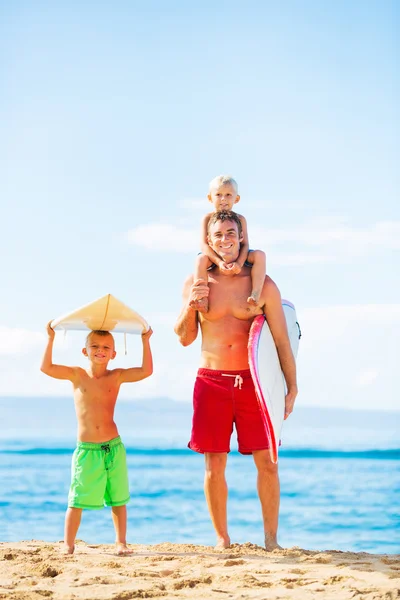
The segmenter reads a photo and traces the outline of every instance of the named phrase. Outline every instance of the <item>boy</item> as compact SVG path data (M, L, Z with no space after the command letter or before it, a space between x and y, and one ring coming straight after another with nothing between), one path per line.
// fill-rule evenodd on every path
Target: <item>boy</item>
M215 265L219 266L222 272L227 275L239 274L245 263L253 267L251 271L252 289L251 295L246 299L251 306L258 306L261 292L263 287L266 273L266 257L264 252L260 250L249 250L249 246L246 220L242 215L238 215L242 225L243 240L241 243L239 257L235 262L227 264L212 250L208 243L208 223L213 212L205 215L202 220L201 243L202 253L198 256L195 267L194 280L199 282L208 281L207 270ZM237 183L230 175L221 175L214 178L209 185L208 201L214 205L214 212L222 211L231 211L233 206L240 200ZM190 306L200 312L208 313L208 295L202 298L191 301Z
M102 508L104 504L111 507L114 526L116 534L116 546L118 555L131 553L126 544L127 514L126 505L129 500L129 490L126 460L126 452L118 433L117 427L114 421L114 410L121 383L136 382L148 377L153 373L152 356L149 340L152 334L151 328L142 334L143 352L142 367L108 370L108 362L116 357L113 335L106 331L93 331L88 334L82 353L89 359L88 369L52 364L52 352L55 333L49 322L47 326L48 341L41 367L42 372L54 378L71 381L73 385L75 407L78 424L78 443L72 459L72 477L65 520L64 547L65 553L70 554L74 552L76 535L81 521L82 509L95 509Z

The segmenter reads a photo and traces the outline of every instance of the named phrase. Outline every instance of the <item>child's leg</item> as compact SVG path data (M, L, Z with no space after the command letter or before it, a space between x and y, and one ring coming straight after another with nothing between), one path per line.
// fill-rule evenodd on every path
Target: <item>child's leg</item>
M65 518L64 541L64 546L65 552L69 554L73 554L75 546L75 540L79 527L81 521L82 509L72 507L68 507Z
M263 287L265 279L266 271L266 256L264 252L260 250L256 250L248 253L247 261L253 265L251 270L252 290L251 294L246 301L253 306L257 306L259 302L260 297Z
M114 506L111 508L112 512L112 517L116 534L116 545L118 554L129 554L133 552L127 546L126 540L127 524L127 509L126 504L122 506Z
M201 280L208 282L208 275L207 270L212 264L211 260L205 254L200 254L196 259L195 269L194 276L194 281ZM208 297L204 297L197 300L190 301L190 306L195 309L199 311L204 313L208 312Z

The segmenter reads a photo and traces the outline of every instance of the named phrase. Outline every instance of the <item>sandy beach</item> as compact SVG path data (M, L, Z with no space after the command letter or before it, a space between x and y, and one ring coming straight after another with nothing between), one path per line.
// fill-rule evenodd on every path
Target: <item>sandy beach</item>
M126 557L115 556L113 545L88 545L79 540L74 556L64 556L61 552L62 545L36 541L0 544L0 599L19 600L40 600L47 598L58 600L127 600L141 598L202 599L206 600L226 598L243 599L297 599L320 598L369 600L378 599L393 600L400 597L400 555L379 555L334 551L319 552L304 550L296 547L267 553L261 547L248 543L234 546L223 552L214 551L212 547L183 544L164 543L152 546L132 545L133 554Z

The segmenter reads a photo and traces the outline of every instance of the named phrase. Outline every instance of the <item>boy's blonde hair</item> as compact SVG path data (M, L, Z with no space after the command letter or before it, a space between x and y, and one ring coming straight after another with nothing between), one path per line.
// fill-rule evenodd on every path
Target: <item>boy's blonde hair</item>
M109 336L112 338L115 348L115 341L113 336L109 331L101 330L94 330L90 331L86 338L85 345L86 348L89 342L90 342L90 338L94 335L97 335L103 337Z
M233 186L235 189L237 195L238 191L238 185L236 181L232 176L228 175L219 175L211 180L209 184L209 190L210 192L212 188L216 187L220 187L225 184L229 184Z

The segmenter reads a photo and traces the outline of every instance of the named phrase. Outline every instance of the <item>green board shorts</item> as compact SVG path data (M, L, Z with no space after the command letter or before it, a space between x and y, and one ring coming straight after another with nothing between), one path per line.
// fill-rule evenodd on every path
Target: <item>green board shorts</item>
M107 442L97 443L78 442L72 458L71 477L71 484L68 499L68 506L83 509L99 509L105 506L122 506L128 503L130 498L127 466L126 459L126 451L121 439L117 437Z

